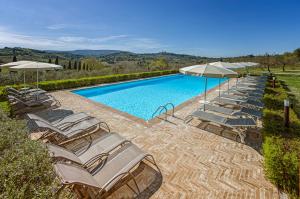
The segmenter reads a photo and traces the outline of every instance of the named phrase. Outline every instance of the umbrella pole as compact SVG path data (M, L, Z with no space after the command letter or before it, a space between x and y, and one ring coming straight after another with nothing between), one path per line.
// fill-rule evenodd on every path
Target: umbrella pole
M228 79L228 85L227 83L228 87L228 90L227 91L229 95L229 77Z
M219 100L220 98L220 77L219 79Z
M24 68L24 76L23 74L24 78L24 89L26 86L26 82L25 84L26 78L26 73Z
M205 110L206 99L207 85L207 76L205 79L205 89L204 102L204 112Z
M38 63L37 65L37 84L36 85L38 89Z

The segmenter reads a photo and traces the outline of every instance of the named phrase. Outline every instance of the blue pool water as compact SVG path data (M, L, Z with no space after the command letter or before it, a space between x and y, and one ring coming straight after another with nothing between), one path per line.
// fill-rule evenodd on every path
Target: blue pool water
M139 80L131 82L122 83L85 89L76 90L72 92L92 100L104 104L113 108L130 114L145 120L151 120L152 115L159 106L171 102L176 106L204 92L205 88L205 77L188 76L188 75L177 74L168 76L151 78L144 80ZM215 78L208 78L207 89L211 89L219 84L219 79ZM221 79L222 83L226 79Z

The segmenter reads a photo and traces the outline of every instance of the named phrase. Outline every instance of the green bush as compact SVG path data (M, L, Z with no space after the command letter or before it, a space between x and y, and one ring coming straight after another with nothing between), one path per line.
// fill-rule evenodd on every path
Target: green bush
M53 193L52 189L55 177L50 158L45 148L39 142L33 141L28 138L28 134L25 122L8 118L0 109L0 198L49 198L53 197Z
M74 88L88 86L99 84L116 82L121 81L131 80L135 79L151 77L164 75L173 74L179 72L176 70L168 70L164 71L160 71L146 72L138 73L124 74L108 75L102 76L90 77L75 79L57 80L40 82L39 87L45 90L49 91ZM6 94L5 87L3 86L1 87L0 88L0 101L2 101L6 99ZM19 88L23 85L9 85L15 88Z
M267 177L281 189L286 191L292 195L292 196L296 196L299 191L297 187L299 182L299 163L298 154L299 150L296 148L299 143L292 144L288 144L284 138L274 137L267 137L263 145L264 155L264 166L266 173Z
M265 107L263 111L263 127L262 132L264 141L263 145L264 163L265 172L267 177L281 189L289 193L292 198L299 193L299 165L300 143L300 120L292 109L290 109L290 127L286 128L284 125L284 120L283 103L284 99L288 99L289 97L281 82L277 82L276 88L271 88L271 84L267 84L266 93L264 96Z

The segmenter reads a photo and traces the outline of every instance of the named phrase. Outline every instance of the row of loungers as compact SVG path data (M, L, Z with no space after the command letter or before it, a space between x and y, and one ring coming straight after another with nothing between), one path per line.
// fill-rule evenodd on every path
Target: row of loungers
M233 87L226 92L212 100L209 104L202 105L200 108L188 116L185 121L188 123L194 118L196 118L204 122L213 123L232 130L235 134L235 140L239 140L243 143L245 143L245 139L247 135L247 130L250 128L257 128L257 120L261 119L262 115L262 109L264 105L262 99L264 93L265 85L267 80L267 76L253 77L249 76L242 79Z
M16 115L21 115L30 112L41 110L52 107L56 107L60 106L60 104L55 98L50 95L47 94L47 92L41 89L30 89L30 88L18 90L14 88L10 87L6 87L6 91L8 95L8 99L11 105L13 113Z
M161 173L152 155L145 152L134 144L117 133L111 132L109 127L106 123L84 113L76 113L57 120L51 121L44 119L36 114L28 113L25 116L28 121L28 126L32 135L38 132L43 134L38 139L43 141L53 161L54 168L58 178L62 185L57 192L58 196L65 187L71 188L77 194L78 198L100 198L107 195L112 188L118 184L126 184L135 195L139 195L142 191L138 183L135 178L134 172L139 168L147 168L148 174L151 172L155 175L159 174L161 177ZM11 103L18 103L17 99L27 104L32 103L43 102L53 98L44 91L39 89L31 89L20 91L12 88L8 88L9 99ZM93 134L102 131L100 137L93 139ZM128 183L131 179L134 183L132 184ZM80 139L84 141L79 144Z

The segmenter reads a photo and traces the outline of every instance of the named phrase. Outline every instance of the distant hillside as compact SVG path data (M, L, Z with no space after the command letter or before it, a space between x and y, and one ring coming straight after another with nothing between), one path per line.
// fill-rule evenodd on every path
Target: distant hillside
M0 49L0 63L4 63L11 62L13 55L17 55L17 60L27 60L48 62L50 58L54 63L55 58L58 57L61 64L66 64L70 60L75 60L91 58L95 58L99 61L112 65L118 64L121 65L137 65L144 66L148 65L155 60L159 58L165 59L170 65L175 66L182 66L191 64L204 63L208 61L213 61L217 59L189 55L170 53L166 52L152 53L145 53L141 54L124 51L116 50L85 50L63 51L39 50L18 47L14 48L5 47L5 48ZM127 62L126 64L123 62Z
M79 59L83 57L84 56L79 55L75 55L67 52L51 52L26 48L18 48L20 47L12 48L6 47L1 49L0 50L0 63L4 63L11 62L12 60L13 55L16 55L18 60L26 60L37 61L48 62L49 59L52 59L53 62L56 57L60 58L59 59L59 60L64 61L72 59Z
M112 54L124 52L125 51L115 50L74 50L72 51L46 51L48 52L65 53L69 53L74 55L89 56L96 56L96 57L100 56L104 56Z

